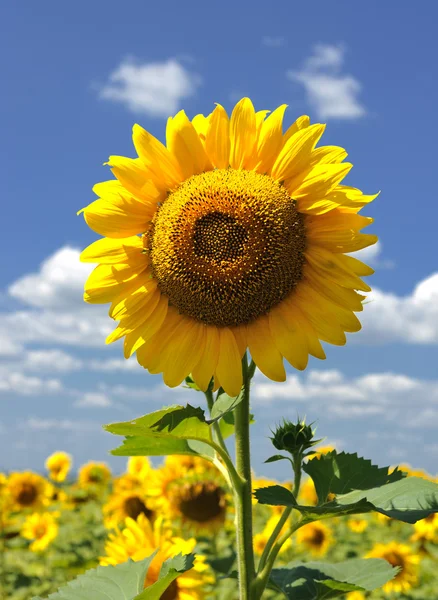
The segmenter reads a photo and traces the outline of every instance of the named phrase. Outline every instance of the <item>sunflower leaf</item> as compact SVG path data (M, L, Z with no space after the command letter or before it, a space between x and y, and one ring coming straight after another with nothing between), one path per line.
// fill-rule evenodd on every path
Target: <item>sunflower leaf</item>
M184 555L180 554L165 561L162 565L160 572L159 579L137 596L136 596L134 600L159 600L175 579L183 573L191 569L194 564L195 554Z
M356 490L336 497L333 501L317 506L311 506L299 505L290 491L281 486L272 486L257 489L254 494L259 503L277 506L289 506L299 511L308 520L315 520L329 518L351 514L360 514L375 511L394 519L409 523L414 523L438 511L438 484L421 478L410 477L367 490Z
M143 560L134 562L130 558L127 562L114 566L101 566L87 571L61 588L56 592L48 596L47 600L134 600L144 588L144 581L148 569L155 553ZM35 597L31 600L43 600L39 597Z
M379 468L369 460L359 457L356 453L352 454L342 452L338 454L335 450L312 459L303 465L303 469L313 480L320 504L324 503L330 493L337 494L345 494L355 490L365 490L378 487L402 479L406 474L396 469L389 474L388 467Z
M205 420L204 411L200 408L193 407L189 404L185 407L178 405L173 405L131 421L109 424L103 428L113 434L126 436L123 444L111 452L116 455L127 456L135 455L154 456L176 454L193 454L213 456L211 447L212 441L211 432L209 426Z
M218 397L213 406L211 412L211 420L207 421L210 424L220 419L225 415L233 411L236 406L242 402L243 398L243 394L241 393L235 397L231 397L223 391Z
M395 577L398 571L391 566L388 562L380 559L354 559L334 564L328 564L319 562L293 563L284 568L274 569L271 574L271 579L283 592L289 600L324 600L341 596L352 591L371 591L382 586Z

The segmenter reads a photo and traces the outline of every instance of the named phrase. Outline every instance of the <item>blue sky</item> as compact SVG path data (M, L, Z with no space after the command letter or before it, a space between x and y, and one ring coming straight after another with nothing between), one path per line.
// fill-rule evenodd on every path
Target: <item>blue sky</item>
M134 156L129 132L136 121L163 140L166 117L184 107L189 115L210 112L215 101L230 109L241 96L249 95L258 109L270 109L287 102L288 124L301 114L309 114L313 122L328 122L324 143L345 146L355 166L347 180L367 193L382 192L367 212L376 219L372 230L380 236L380 245L366 256L377 270L370 282L375 289L365 310L362 332L352 335L346 348L327 347L327 361L312 361L304 375L290 369L287 384L273 384L260 376L254 396L254 444L256 472L282 478L282 465L262 465L269 452L269 427L283 415L292 418L298 413L318 422L318 433L347 451L358 451L381 464L405 462L436 472L438 411L438 277L436 235L437 210L435 185L438 88L436 81L435 25L438 9L431 3L416 13L408 3L370 3L365 10L343 0L334 4L277 2L269 9L260 2L185 3L95 2L66 4L52 1L8 3L4 8L0 34L3 93L0 99L1 154L3 175L0 292L0 469L42 468L44 458L57 448L73 453L76 465L90 459L108 460L119 471L125 462L106 455L118 440L99 430L102 423L131 418L178 400L202 403L202 396L164 388L159 376L151 376L122 358L120 346L105 347L103 340L111 325L104 308L82 304L82 287L89 268L78 263L78 251L96 238L75 212L93 200L92 184L110 177L103 165L110 154Z

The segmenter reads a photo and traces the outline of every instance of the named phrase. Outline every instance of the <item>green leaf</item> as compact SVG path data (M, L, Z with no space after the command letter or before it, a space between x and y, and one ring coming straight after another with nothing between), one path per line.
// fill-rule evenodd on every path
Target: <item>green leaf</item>
M299 505L291 492L282 486L271 486L257 489L254 494L259 503L277 506L287 506L295 508L309 520L314 520L346 515L364 513L375 511L395 519L412 524L417 521L425 518L434 512L438 512L438 485L425 479L414 477L408 477L392 483L368 490L358 490L342 495L338 495L333 501L317 506L311 506Z
M211 413L211 419L208 423L212 423L220 419L225 415L233 411L236 406L242 402L243 398L243 394L241 393L235 397L231 397L224 392L219 395L217 399L213 405Z
M283 592L289 600L324 600L341 596L351 591L371 591L382 586L396 575L398 570L393 568L388 562L380 559L354 559L335 564L327 564L319 562L293 563L284 568L274 569L271 574L271 579Z
M380 468L372 464L371 461L360 457L356 454L338 453L335 450L326 454L310 460L303 465L303 469L313 480L318 497L319 503L324 503L330 493L337 494L345 494L354 490L365 490L378 487L402 479L406 474L396 468L392 473L388 472L389 467Z
M219 421L219 426L221 430L223 438L225 439L234 434L235 426L234 414L231 412L224 414L223 418Z
M196 391L201 391L201 390L190 375L185 378L185 385L183 387L190 389L194 389Z
M134 600L159 600L167 589L178 576L192 568L194 563L195 556L194 554L184 555L180 554L165 561L161 568L159 578L154 584L150 586L137 596L136 596Z
M203 409L187 406L174 405L127 422L115 423L104 426L106 430L114 434L127 436L120 447L111 452L116 455L123 456L139 455L152 456L175 454L201 454L200 448L204 448L206 456L212 456L212 450L206 446L211 446L212 441L210 427L205 421Z
M210 558L206 562L217 572L224 575L228 574L235 563L236 558L237 554L232 550L231 553L225 556Z
M134 600L144 588L144 583L147 571L155 553L141 561L133 562L130 558L127 562L114 566L101 566L87 571L61 588L53 594L49 595L47 600ZM43 600L39 597L35 597L31 600Z
M291 458L286 456L280 455L274 455L263 461L266 463L270 463L277 462L281 460L289 460L293 466L293 462Z

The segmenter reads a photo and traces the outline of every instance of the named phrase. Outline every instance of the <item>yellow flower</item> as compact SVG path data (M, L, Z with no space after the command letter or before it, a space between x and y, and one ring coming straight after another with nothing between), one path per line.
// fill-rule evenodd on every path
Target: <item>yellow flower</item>
M346 600L365 600L366 598L364 594L362 592L358 591L353 591L355 592L351 592L346 595Z
M103 507L103 511L105 526L110 529L114 528L128 517L136 520L140 514L145 515L149 520L153 520L155 513L151 505L151 501L140 487L135 489L122 491L116 491L109 497L108 501Z
M376 544L370 552L366 556L366 558L380 558L385 560L390 563L393 567L400 567L400 570L394 579L385 584L383 588L385 592L390 593L394 592L398 593L400 592L404 593L417 583L418 577L418 566L421 558L411 550L411 548L407 545L396 542L391 542L387 544Z
M204 481L195 480L185 482L181 481L172 485L169 491L168 516L173 520L179 517L184 524L189 526L198 533L209 533L217 531L222 528L226 518L227 512L227 497L224 489L218 482L206 480Z
M414 533L411 537L412 541L423 543L427 541L434 543L438 543L438 513L433 513L426 518L416 522L414 525Z
M322 455L324 455L335 450L335 447L330 445L325 445L327 446L322 446L316 449L315 450L315 454L313 454L309 456L309 460L316 458L318 458Z
M305 546L310 551L313 556L321 556L325 555L333 540L332 530L326 525L318 521L311 523L304 526L297 531L297 543Z
M30 509L38 509L49 504L53 491L53 486L39 475L29 471L12 473L8 478L6 488L7 492L10 496L12 507L17 510Z
M282 124L285 104L266 117L267 111L256 112L249 98L243 98L234 108L230 118L219 104L209 116L198 115L190 122L183 110L167 121L166 146L137 124L133 129L133 142L139 158L110 157L109 164L116 179L98 184L93 188L98 198L82 210L87 224L102 237L81 254L82 261L99 263L85 284L85 301L92 303L111 303L110 316L120 323L107 340L108 344L123 337L125 358L136 352L138 362L152 373L162 373L166 385L178 386L190 372L200 389L206 390L213 376L215 388L221 385L230 396L238 395L242 384L241 359L247 347L260 370L273 381L285 381L284 357L296 369L306 369L309 354L321 359L326 358L320 340L337 345L346 344L345 332L356 332L362 327L354 313L363 310L363 294L371 289L360 278L374 271L348 254L376 243L377 236L360 233L372 220L357 213L376 197L341 183L353 165L343 162L348 153L336 146L315 147L326 126L310 123L308 116L302 116L283 133Z
M147 457L139 456L133 456L128 459L127 470L129 474L141 480L145 479L150 473L152 469L150 461Z
M398 469L407 473L407 476L413 476L426 479L430 481L434 481L434 479L430 474L423 470L419 469L415 469L410 466L411 465L405 464L399 465Z
M368 526L368 522L366 519L360 518L349 518L347 522L347 524L351 531L358 533L362 533Z
M80 486L85 487L92 485L97 486L106 486L111 478L111 471L105 463L95 462L89 462L80 468L78 476L78 481Z
M254 536L254 550L256 554L261 555L263 552L269 539L275 528L279 520L279 515L273 515L268 521L263 531L259 533ZM290 537L283 545L280 550L280 554L284 553L290 547L291 543ZM277 540L279 535L285 533L290 525L287 521L276 538Z
M44 513L33 513L26 518L21 531L21 535L27 539L33 540L29 547L30 550L34 552L41 552L57 537L59 528L57 522L55 514L46 512Z
M158 519L153 526L144 515L140 515L137 522L130 518L125 519L125 528L109 535L105 548L106 555L99 560L101 565L114 565L125 562L130 558L135 561L141 560L149 556L157 549L159 549L150 566L145 579L145 589L157 581L161 567L164 561L180 553L185 554L192 553L196 545L196 540L192 538L188 540L174 537L169 537L161 531L161 523ZM196 555L194 567L190 570L178 577L162 597L174 600L200 600L204 598L206 593L206 585L211 584L213 580L205 563L205 557Z
M46 461L45 465L49 472L49 476L52 480L57 482L61 482L65 481L70 469L72 464L72 460L70 455L64 452L56 452L49 456Z

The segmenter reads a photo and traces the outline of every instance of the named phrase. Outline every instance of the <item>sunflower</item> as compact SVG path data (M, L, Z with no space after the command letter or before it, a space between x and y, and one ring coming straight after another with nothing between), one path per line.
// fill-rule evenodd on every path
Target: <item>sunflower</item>
M221 385L230 396L238 395L242 384L241 359L247 347L260 370L273 381L285 381L284 357L295 369L306 369L309 354L321 359L326 358L320 340L337 345L346 344L345 332L356 332L362 327L354 313L363 309L361 293L371 289L359 278L374 271L348 254L376 243L377 237L359 232L373 221L357 213L377 196L364 196L360 190L340 184L353 165L343 162L348 153L336 146L315 147L326 128L303 115L282 134L283 104L266 117L268 111L256 112L249 98L243 98L234 108L230 118L219 104L209 116L197 115L191 122L183 111L167 121L166 146L138 125L133 126L133 141L138 157L133 159L112 155L108 162L116 179L97 184L93 189L99 198L80 211L91 229L105 237L91 244L81 255L82 261L99 263L85 283L85 301L92 303L111 303L109 315L120 323L107 340L108 344L124 337L124 353L127 358L136 352L138 362L152 373L162 373L166 385L178 386L189 373L201 390L206 390L213 376L215 389Z
M127 468L128 474L139 479L140 480L144 480L150 473L152 469L151 464L148 458L143 456L133 456L128 459Z
M325 555L333 540L332 530L326 525L318 521L307 524L297 531L297 543L303 545L310 551L313 556L321 556Z
M7 481L6 490L10 498L12 508L17 510L30 509L38 509L49 504L51 496L53 495L53 486L38 474L28 471L24 472L17 472L10 475Z
M368 522L366 519L362 518L350 518L347 520L347 524L350 530L356 533L360 533L364 532L367 528L368 526Z
M155 516L155 512L152 507L150 498L148 498L142 489L137 487L131 490L120 491L120 490L113 492L109 498L107 503L103 506L103 512L105 525L108 529L112 529L129 517L136 520L140 514L145 515L149 520L153 520Z
M420 560L419 555L414 553L408 545L400 544L397 542L391 542L387 544L376 544L370 552L366 556L366 558L380 558L385 560L390 563L393 567L399 567L400 569L396 576L390 581L383 586L383 590L388 593L404 593L416 585L418 578L418 568Z
M438 543L438 513L432 513L424 519L417 521L414 525L414 533L411 537L412 541L418 542L422 545L426 542L430 542L435 544Z
M154 527L144 515L140 515L137 521L130 518L125 519L125 528L109 535L105 548L106 555L100 559L100 565L114 565L125 562L130 558L135 561L141 560L151 555L154 551L158 550L148 570L145 581L145 589L157 581L161 567L164 561L178 554L187 554L192 553L196 545L196 540L192 538L188 540L168 536L162 532L160 519L156 520ZM204 598L206 593L206 586L214 582L205 563L205 557L197 555L195 559L194 567L190 570L178 577L166 591L162 598L168 600L200 600Z
M29 547L30 550L34 552L41 552L57 537L59 528L57 523L56 514L46 512L44 513L33 513L26 518L21 531L21 535L26 539L33 540Z
M303 483L300 488L299 495L299 499L303 504L308 505L318 505L318 498L313 480L311 478L307 478Z
M366 599L365 595L362 592L358 591L354 591L349 593L346 595L346 600L366 600Z
M80 468L78 476L78 482L81 487L94 486L101 486L103 487L107 485L111 478L111 472L109 468L105 463L97 462L89 462Z
M225 490L217 481L209 480L202 481L196 480L182 482L176 482L169 490L168 515L171 519L180 518L183 523L198 533L209 533L217 531L223 527L227 514L227 496Z
M330 445L325 445L327 446L322 446L319 448L315 450L315 453L309 456L309 460L316 458L318 458L331 452L335 450L335 447Z
M64 452L55 452L46 459L45 466L49 472L49 476L52 480L57 482L61 482L65 481L71 467L72 463L72 459L70 455Z

